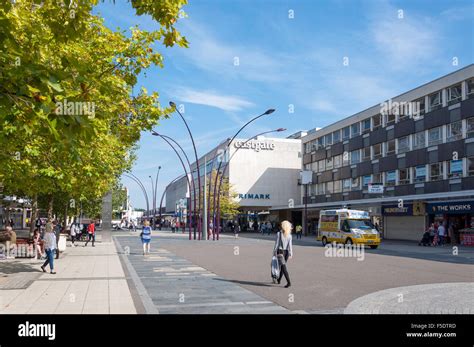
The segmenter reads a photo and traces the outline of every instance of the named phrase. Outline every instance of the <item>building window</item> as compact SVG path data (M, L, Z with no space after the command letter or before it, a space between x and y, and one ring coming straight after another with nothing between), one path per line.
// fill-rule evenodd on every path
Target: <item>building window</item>
M362 179L363 187L363 188L367 188L370 182L371 184L372 180L372 176L370 175L365 175L365 177L364 175Z
M462 165L462 160L452 160L448 162L448 177L451 178L458 177L462 177L463 170Z
M415 182L425 182L426 178L426 167L425 165L415 166Z
M342 155L338 155L334 157L334 168L338 168L342 167Z
M353 180L349 179L344 179L343 182L343 191L345 192L350 191L351 187L351 181Z
M474 78L467 81L466 80L467 88L467 97L469 98L474 97Z
M382 183L382 174L380 173L376 174L373 174L372 183Z
M430 95L429 96L429 110L432 111L438 109L442 107L442 93L443 92L439 91Z
M462 121L457 121L447 125L447 141L454 141L462 139Z
M412 110L413 114L411 116L417 118L415 117L420 116L424 114L425 112L425 99L426 98L422 97L412 102Z
M325 194L325 183L319 183L318 186L318 194L321 195Z
M312 142L308 142L306 143L305 144L305 153L308 154L311 152L312 148Z
M326 185L326 194L332 194L334 191L334 182L330 181L332 182L327 182Z
M398 138L398 154L404 153L410 150L409 137L410 136L406 136L404 137Z
M342 129L342 131L343 135L342 133L342 139L344 140L348 140L350 137L350 128L349 126Z
M317 195L317 184L312 184L310 187L310 195L313 196Z
M399 169L399 184L409 184L410 182L410 169L408 168L404 168L406 169Z
M351 125L351 137L354 137L360 135L360 123L355 123Z
M365 133L370 132L371 128L371 118L369 118L362 121L362 133Z
M352 181L352 188L353 192L355 190L360 190L360 180L358 176L357 178L353 178Z
M325 171L325 160L322 160L318 161L318 172L322 172Z
M468 167L467 168L467 174L470 176L474 176L474 157L471 157L467 158Z
M333 158L331 157L329 158L327 158L326 161L326 170L330 170L333 169Z
M318 171L318 162L313 162L311 165L311 171L316 172Z
M325 136L325 145L327 146L332 145L333 141L332 143L332 133Z
M378 159L378 158L382 157L382 144L380 143L373 146L373 159Z
M437 163L430 164L430 180L433 181L442 180L443 178L443 163L441 162Z
M324 148L324 137L321 137L317 139L318 148L316 149L320 149Z
M305 164L304 168L305 168L306 171L310 171L311 169L311 164Z
M341 141L341 131L339 130L334 132L333 133L333 143L335 144Z
M387 126L391 125L395 123L395 120L396 118L394 114L387 114L385 115L386 121L386 126Z
M387 171L385 174L385 185L388 186L395 186L396 182L396 171L394 170L392 171Z
M449 105L456 103L460 101L462 96L462 91L461 84L459 84L448 88L447 90L448 104Z
M466 119L467 128L466 137L469 138L474 138L474 117L473 117Z
M355 164L360 162L360 151L358 150L356 150L351 152L351 164Z
M369 145L368 147L364 147L362 150L362 161L365 161L370 160L371 156L371 149Z
M442 139L442 127L439 127L435 128L429 129L428 134L428 144L429 146L433 146L439 144L443 142Z
M338 181L334 181L334 193L341 193L342 191L342 181L340 180L336 180Z
M375 130L381 127L382 125L382 118L381 114L379 114L372 117L373 130Z
M395 139L392 140L388 141L387 140L386 147L386 155L390 155L395 153L396 147L395 143Z
M426 136L425 131L422 131L415 134L413 139L414 141L413 145L413 149L420 149L425 147L426 145Z

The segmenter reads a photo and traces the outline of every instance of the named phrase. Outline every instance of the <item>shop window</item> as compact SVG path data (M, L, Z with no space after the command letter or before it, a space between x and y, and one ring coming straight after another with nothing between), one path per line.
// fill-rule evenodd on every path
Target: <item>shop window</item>
M468 138L474 138L474 117L471 117L466 120L467 129L466 136Z
M408 168L404 168L406 169L399 169L399 184L409 184L410 182L410 169Z
M396 140L389 140L391 141L387 141L386 146L386 154L387 156L395 153L396 148L395 141Z
M428 145L431 146L437 145L442 143L442 127L438 127L430 129L429 128L428 135Z
M378 158L382 157L382 144L380 143L373 146L373 159L378 159Z
M325 145L327 146L332 145L333 141L332 143L332 133L325 136Z
M355 177L357 178L352 178L352 189L353 191L358 190L360 190L360 181L359 177Z
M350 139L350 128L349 126L342 129L342 137L343 141L346 140Z
M430 164L430 180L433 181L442 180L443 178L443 163L441 162L437 163Z
M425 147L426 145L426 135L425 131L422 131L415 134L413 139L414 141L413 145L413 149L420 149Z
M363 184L363 188L367 188L370 182L371 184L372 180L372 175L367 175L363 176L362 182Z
M462 94L461 84L459 84L448 88L447 90L448 104L449 105L459 102L461 100Z
M468 159L467 157L468 168L467 172L469 176L474 176L474 157L469 157Z
M395 186L396 182L396 171L394 170L392 171L387 171L385 174L385 185L388 186Z
M360 162L360 151L358 150L356 150L351 152L351 164L355 164Z
M357 123L352 124L351 127L351 138L355 137L359 135L360 135L360 123L357 122Z
M447 125L447 141L454 141L462 139L462 121L457 121Z
M415 166L415 182L425 182L426 178L426 165Z
M467 87L467 97L470 98L474 97L474 78L466 81Z
M448 162L448 176L449 178L462 177L463 170L462 165L463 160L452 160Z
M404 137L398 138L398 154L404 153L410 150L409 137L410 136L406 136Z
M362 121L362 133L366 133L370 132L371 128L371 118L369 118Z
M334 132L333 133L333 143L335 144L341 141L341 131L339 130Z
M379 114L372 117L373 130L375 130L381 127L382 125L382 116L383 115Z
M430 95L429 96L429 110L432 111L438 109L442 107L442 93L443 92L439 91Z
M362 150L362 161L365 161L370 160L371 156L371 150L370 146L368 147L364 147Z
M340 180L336 180L338 181L334 181L334 193L341 193L342 191L342 181Z

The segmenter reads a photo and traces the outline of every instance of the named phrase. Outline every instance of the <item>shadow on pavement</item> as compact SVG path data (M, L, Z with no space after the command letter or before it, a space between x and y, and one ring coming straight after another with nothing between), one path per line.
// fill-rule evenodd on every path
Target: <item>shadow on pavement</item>
M231 280L220 278L214 278L214 280L229 282L235 283L237 284L254 286L263 287L274 287L275 285L259 282L245 281L235 280Z

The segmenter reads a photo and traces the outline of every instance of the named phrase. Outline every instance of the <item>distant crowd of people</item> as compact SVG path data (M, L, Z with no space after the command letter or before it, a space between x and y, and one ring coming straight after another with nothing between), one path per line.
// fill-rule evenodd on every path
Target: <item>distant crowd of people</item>
M457 244L457 231L460 227L455 223L449 223L449 224L445 221L437 222L431 223L427 229L424 233L422 238L419 243L419 246L442 246L445 244L450 244L454 245Z

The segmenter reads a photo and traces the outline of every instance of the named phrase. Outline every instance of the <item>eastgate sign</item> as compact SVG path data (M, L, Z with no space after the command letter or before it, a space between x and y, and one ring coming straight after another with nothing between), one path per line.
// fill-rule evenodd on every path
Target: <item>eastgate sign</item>
M242 141L236 141L234 145L236 147L234 148L247 149L252 149L257 152L261 150L274 150L276 145L272 142L258 141L248 141L250 142Z

